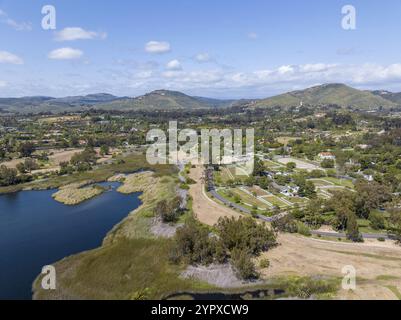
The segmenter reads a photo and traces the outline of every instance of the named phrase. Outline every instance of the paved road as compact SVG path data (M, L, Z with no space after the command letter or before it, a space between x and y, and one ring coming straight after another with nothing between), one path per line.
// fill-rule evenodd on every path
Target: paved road
M310 232L314 235L319 235L325 237L345 238L346 238L346 234L342 233L330 232L326 232L313 230ZM362 233L362 237L365 239L380 239L380 238L388 240L393 240L395 239L393 236L385 234L370 234Z

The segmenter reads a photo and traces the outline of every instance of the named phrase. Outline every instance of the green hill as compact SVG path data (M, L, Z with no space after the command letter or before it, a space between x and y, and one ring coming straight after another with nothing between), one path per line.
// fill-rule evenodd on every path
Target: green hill
M371 109L379 107L383 107L387 108L396 106L396 103L374 94L371 92L358 90L342 84L325 84L298 91L291 92L265 99L259 100L252 104L252 107L268 107L281 106L285 107L294 106L298 106L302 103L312 105L338 105L344 107L350 106L363 109Z
M399 105L401 105L401 93L395 93L383 90L380 90L376 91L371 91L371 93L377 96L379 96L385 99L393 102Z
M99 109L116 110L163 110L186 109L201 109L223 107L230 107L235 102L232 100L221 100L199 97L194 97L175 91L161 90L157 90L150 93L134 98L122 99L114 101L110 103L102 104L95 106Z

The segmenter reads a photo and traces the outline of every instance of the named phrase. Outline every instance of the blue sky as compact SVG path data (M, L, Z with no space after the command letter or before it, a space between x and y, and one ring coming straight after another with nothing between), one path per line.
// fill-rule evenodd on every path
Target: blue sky
M398 38L401 33L401 2L397 0L365 0L361 1L317 0L247 0L169 0L126 1L60 0L41 1L33 0L0 0L0 97L38 95L61 96L103 92L119 95L135 96L157 89L179 90L189 94L223 98L265 97L283 92L329 82L343 82L361 89L376 88L401 91L401 43ZM356 10L356 30L344 30L341 26L343 5L352 4ZM56 30L42 30L42 6L52 4L56 9Z

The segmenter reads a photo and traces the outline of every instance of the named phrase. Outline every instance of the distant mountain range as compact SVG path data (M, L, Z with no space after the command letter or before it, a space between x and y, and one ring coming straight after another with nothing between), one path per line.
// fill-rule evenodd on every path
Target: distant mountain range
M94 94L83 96L75 96L62 98L42 97L0 98L0 111L5 112L34 113L47 112L59 113L66 111L79 111L91 108L106 110L128 111L133 110L189 110L219 108L226 108L234 106L245 106L251 108L286 107L304 105L318 106L331 105L337 105L343 107L351 107L363 109L388 108L401 106L401 93L394 93L386 91L365 91L355 89L343 84L326 84L299 91L295 91L264 99L223 100L187 95L178 91L157 90L136 98L124 97L119 97L104 93Z
M81 109L95 106L99 104L108 103L117 100L124 99L109 94L102 93L98 94L92 94L84 96L78 96L59 98L46 97L42 96L33 97L11 98L0 98L0 110L11 112L28 113L53 112L58 112L69 111L73 108L78 110Z

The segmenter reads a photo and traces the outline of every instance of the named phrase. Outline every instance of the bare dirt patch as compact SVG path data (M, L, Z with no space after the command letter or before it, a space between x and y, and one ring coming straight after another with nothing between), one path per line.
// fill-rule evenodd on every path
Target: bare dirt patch
M193 200L193 208L194 216L201 222L207 225L213 226L218 222L219 218L224 217L234 217L238 218L242 215L233 210L217 203L212 200L205 194L204 187L203 174L203 170L201 166L197 166L196 168L192 168L189 177L197 183L192 185L191 184L189 193Z
M244 286L247 286L251 283L240 280L236 275L231 265L229 264L214 264L207 266L190 266L180 275L186 279L191 278L203 281L216 286L220 288L236 288Z
M150 230L155 236L165 238L173 238L176 233L177 229L183 226L183 224L171 224L163 223L160 218L155 218L154 220L153 218L153 223Z
M279 236L279 240L280 246L262 255L259 259L266 258L270 260L270 268L261 270L263 277L268 278L279 276L299 275L302 276L312 276L321 275L341 278L345 276L342 272L343 267L350 265L354 266L357 272L357 287L355 291L348 291L340 290L337 297L339 299L397 299L396 295L387 287L391 285L401 289L401 248L397 247L381 247L370 243L360 244L334 242L319 240L292 235L285 234Z

